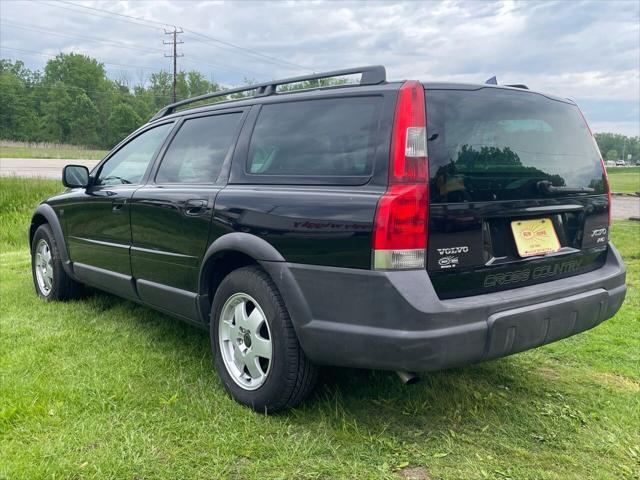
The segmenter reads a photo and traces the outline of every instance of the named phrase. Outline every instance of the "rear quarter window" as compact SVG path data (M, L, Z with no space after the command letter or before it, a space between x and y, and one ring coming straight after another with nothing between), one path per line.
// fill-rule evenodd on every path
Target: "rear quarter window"
M268 177L326 177L371 176L382 97L352 97L335 99L321 99L264 105L261 109L251 137L246 168L246 174Z

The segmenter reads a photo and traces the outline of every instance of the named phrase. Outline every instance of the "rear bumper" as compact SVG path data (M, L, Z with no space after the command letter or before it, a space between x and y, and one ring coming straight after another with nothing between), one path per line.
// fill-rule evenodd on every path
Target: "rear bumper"
M439 300L425 271L384 272L293 264L282 262L262 262L278 286L289 310L303 350L312 361L320 364L377 369L420 371L433 370L505 356L542 345L592 328L615 314L622 304L626 293L624 263L611 243L605 266L592 272L532 286L456 299Z

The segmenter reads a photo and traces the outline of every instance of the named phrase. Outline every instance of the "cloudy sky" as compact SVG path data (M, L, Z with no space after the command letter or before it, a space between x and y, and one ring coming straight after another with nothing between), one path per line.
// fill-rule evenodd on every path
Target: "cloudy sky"
M640 4L637 0L584 2L565 0L552 2L412 1L408 2L272 1L81 1L19 1L1 0L0 5L0 52L3 58L22 59L30 67L39 68L59 51L85 53L104 63L110 77L127 79L131 85L144 81L152 72L171 68L163 29L175 24L183 29L179 69L196 69L226 86L240 84L247 78L257 81L365 64L385 64L390 79L450 80L481 83L496 74L500 83L526 83L530 88L574 99L580 104L593 129L640 136Z

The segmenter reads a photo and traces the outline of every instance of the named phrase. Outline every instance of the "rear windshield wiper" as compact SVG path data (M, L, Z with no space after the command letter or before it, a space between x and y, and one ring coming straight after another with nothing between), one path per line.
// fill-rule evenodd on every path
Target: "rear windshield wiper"
M568 186L553 186L550 181L537 181L537 188L542 192L551 194L552 193L592 193L596 190L594 188L581 186L576 187Z

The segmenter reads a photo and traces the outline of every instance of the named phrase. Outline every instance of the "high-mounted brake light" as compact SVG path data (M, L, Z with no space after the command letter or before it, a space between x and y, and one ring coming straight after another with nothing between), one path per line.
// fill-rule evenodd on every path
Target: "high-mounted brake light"
M427 241L428 207L428 171L426 137L426 122L424 89L420 82L414 81L406 81L399 90L394 121L390 157L388 189L378 202L373 231L373 269L424 269Z
M578 106L578 111L579 111L587 129L591 137L597 151L600 157L603 174L604 178L605 186L608 198L608 227L610 227L612 223L612 194L605 164L603 158L596 140L589 126L587 121L579 107Z

